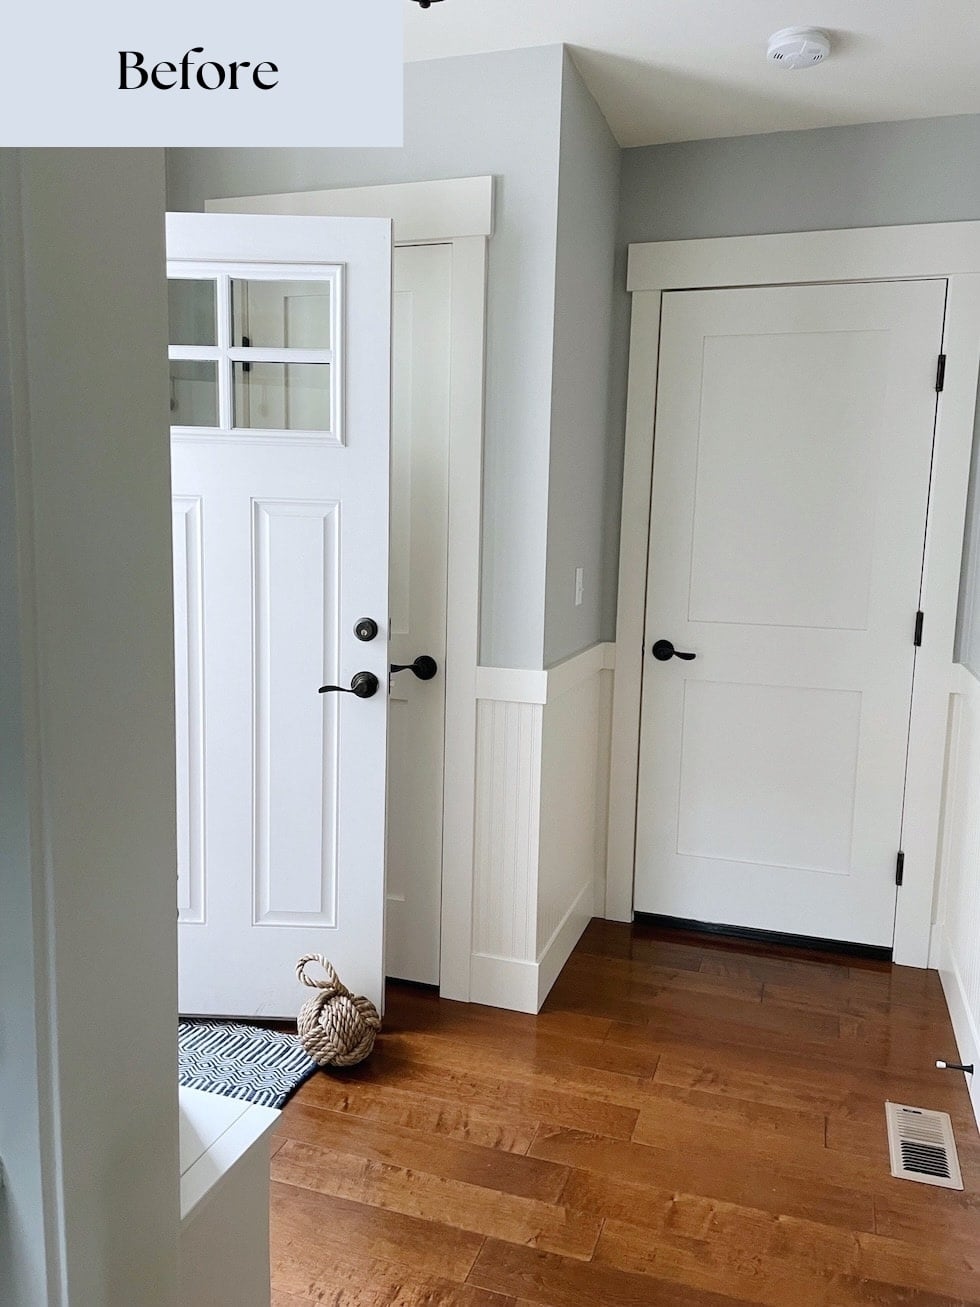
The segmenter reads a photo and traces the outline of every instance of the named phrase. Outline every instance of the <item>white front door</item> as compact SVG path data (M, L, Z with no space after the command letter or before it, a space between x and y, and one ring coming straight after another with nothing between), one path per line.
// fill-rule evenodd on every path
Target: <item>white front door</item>
M635 895L636 910L677 918L883 946L892 942L912 680L936 404L935 381L943 329L946 282L926 281L674 292L664 295L658 387L644 659ZM694 658L659 658L651 651L662 640Z
M382 220L172 214L168 219L178 721L180 1011L185 1013L293 1017L305 996L293 973L297 957L310 951L327 954L347 986L381 1004L383 982L388 639L388 533L390 376L391 224ZM365 642L354 633L359 619L372 618L379 633Z
M398 247L394 256L390 653L392 665L406 667L422 654L436 661L435 675L421 680L409 669L391 676L390 717L386 971L389 976L436 986L439 982L445 732L445 678L448 530L450 334L452 251L448 245Z

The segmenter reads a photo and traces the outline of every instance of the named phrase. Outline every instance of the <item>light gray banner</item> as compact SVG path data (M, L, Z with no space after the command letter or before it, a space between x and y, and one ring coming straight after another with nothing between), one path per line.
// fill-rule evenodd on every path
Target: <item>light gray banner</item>
M402 142L403 86L403 0L167 0L153 5L126 0L99 0L89 6L20 3L10 6L4 20L4 74L0 84L0 146L400 146Z

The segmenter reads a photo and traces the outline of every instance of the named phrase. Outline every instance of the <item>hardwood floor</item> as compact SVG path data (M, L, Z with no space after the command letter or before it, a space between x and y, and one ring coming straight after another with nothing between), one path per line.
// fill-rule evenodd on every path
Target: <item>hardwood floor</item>
M937 973L593 921L538 1018L448 1002L407 986L390 986L384 1030L369 1063L346 1073L315 1075L284 1110L272 1158L273 1307L443 1307L706 1307L748 1303L782 1307L930 1307L980 1303L980 1143L961 1075L934 1070L934 1058L956 1053ZM890 1178L883 1115L885 1098L951 1112L966 1189L958 1193Z

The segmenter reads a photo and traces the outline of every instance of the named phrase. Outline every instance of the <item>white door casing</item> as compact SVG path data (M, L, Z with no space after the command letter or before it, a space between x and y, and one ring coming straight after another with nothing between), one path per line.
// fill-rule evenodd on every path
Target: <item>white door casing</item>
M390 657L392 665L410 665L419 654L434 657L439 671L431 680L419 680L407 669L391 676L388 790L388 853L386 971L388 976L433 985L439 984L445 734L447 537L448 530L450 339L452 252L448 245L398 246L394 256L393 391L390 593Z
M611 919L630 920L633 906L638 748L652 462L657 370L649 364L658 354L662 297L673 289L907 279L946 278L948 286L944 339L948 363L938 408L920 605L926 614L924 639L917 653L910 726L903 843L906 856L903 885L896 904L894 961L923 968L929 962L949 701L966 502L980 366L980 222L961 222L633 244L629 251L627 289L633 294L616 644L616 672L613 713L606 912Z
M197 1014L293 1016L304 996L293 974L297 957L311 951L328 955L349 987L381 1005L383 984L390 373L391 224L383 219L277 218L265 216L169 215L168 275L217 287L216 344L172 346L179 376L192 363L213 366L219 379L216 425L172 428L178 680L179 791L188 797L180 819L180 1010ZM328 314L297 312L316 340L290 347L288 335L244 348L232 334L231 281L325 285ZM379 693L362 700L349 693L317 694L321 684L347 686L359 670L378 677ZM257 398L250 415L268 426L243 428L240 395L255 379ZM354 638L354 623L364 615L376 618L381 633L367 645ZM291 383L318 368L317 380L290 406ZM174 384L178 412L184 410L185 383ZM259 325L272 332L277 314L269 312ZM289 318L291 295L274 296Z
M900 846L908 725L936 402L936 360L941 348L946 284L934 281L677 292L664 295L654 460L637 830L636 908L669 916L891 947L893 932L896 855ZM649 652L660 637L697 654L696 660L659 662Z

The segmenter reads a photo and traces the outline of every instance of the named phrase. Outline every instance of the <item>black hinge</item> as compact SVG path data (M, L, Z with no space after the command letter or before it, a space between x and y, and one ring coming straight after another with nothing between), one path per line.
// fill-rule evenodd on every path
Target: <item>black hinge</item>
M914 646L919 647L922 645L923 628L924 620L924 613L920 609L916 614L914 633Z
M241 364L242 373L250 373L252 365L250 361L246 361ZM248 336L242 335L242 347L247 348L251 346L251 341Z
M896 863L895 882L897 886L902 887L904 876L904 861L905 857L904 852L900 850L897 855Z
M946 355L941 353L938 358L935 388L938 393L944 391L944 385L946 366Z

